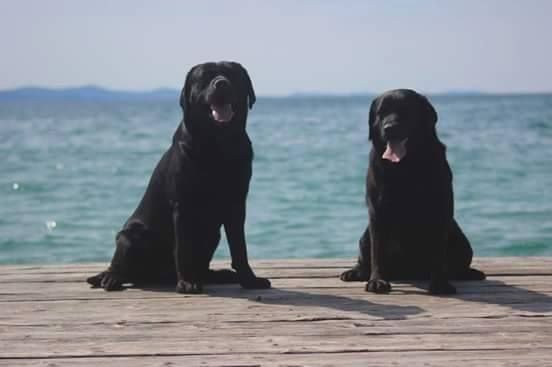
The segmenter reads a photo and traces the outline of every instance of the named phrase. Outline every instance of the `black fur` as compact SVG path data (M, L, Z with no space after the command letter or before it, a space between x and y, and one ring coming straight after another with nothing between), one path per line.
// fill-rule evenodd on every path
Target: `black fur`
M436 131L437 113L427 98L411 90L401 89L386 92L373 101L369 115L369 137L372 143L366 180L366 201L369 211L369 224L359 242L360 254L356 266L340 275L343 281L367 281L366 290L377 293L386 293L392 290L388 280L404 279L429 280L429 292L435 294L449 294L457 292L448 279L474 280L486 278L482 272L470 268L473 252L470 244L453 216L454 209L452 173L446 158L446 147L439 141ZM389 142L403 142L406 153L398 162L383 158Z
M246 122L248 111L255 102L255 94L248 73L240 64L232 62L203 63L194 67L188 73L181 95L180 104L185 115L174 134L171 146L164 154L154 170L145 193L137 208L116 237L116 249L110 266L106 271L87 279L89 284L109 290L122 289L124 284L165 283L176 284L177 291L183 293L200 293L204 282L232 283L239 282L243 288L270 288L269 280L255 276L248 262L244 229L246 210L246 201L252 170L253 149L246 131ZM220 230L224 226L230 248L233 270L214 271L209 269L209 265L220 239ZM214 116L215 106L227 106L226 112L232 111L223 122Z

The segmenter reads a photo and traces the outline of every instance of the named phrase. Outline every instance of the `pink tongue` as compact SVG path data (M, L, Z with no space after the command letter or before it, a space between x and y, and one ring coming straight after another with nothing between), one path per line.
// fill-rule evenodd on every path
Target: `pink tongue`
M212 111L212 115L214 119L218 122L227 122L231 120L234 114L233 112L232 105L230 104L226 104L224 105L211 105L210 107Z
M400 142L396 141L391 141L387 143L386 149L382 156L382 158L390 161L394 163L398 163L403 159L406 154L406 149L405 145L406 143L406 139Z

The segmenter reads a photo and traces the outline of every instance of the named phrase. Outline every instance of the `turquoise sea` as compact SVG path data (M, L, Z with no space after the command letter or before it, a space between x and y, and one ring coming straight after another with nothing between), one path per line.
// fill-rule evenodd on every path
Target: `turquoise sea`
M173 132L180 120L181 113L176 97L157 100L16 100L0 102L0 264L109 261L113 251L115 234L138 203L155 164L170 143ZM364 205L364 183L369 147L367 136L367 117L371 96L349 97L312 97L260 98L249 116L248 128L255 150L254 172L248 202L247 234L250 256L254 259L355 257L357 250L357 241L367 221L367 211ZM443 95L430 97L439 114L438 130L440 138L448 147L448 157L454 173L456 217L471 241L477 256L552 255L552 95ZM219 259L229 255L224 241L217 252Z

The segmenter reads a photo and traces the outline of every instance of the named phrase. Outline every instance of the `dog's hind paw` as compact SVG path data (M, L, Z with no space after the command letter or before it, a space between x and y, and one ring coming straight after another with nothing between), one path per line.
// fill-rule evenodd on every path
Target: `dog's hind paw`
M449 278L455 280L470 281L477 281L486 279L486 277L485 273L479 270L472 268L463 268L463 269L451 272L451 278Z
M486 274L483 272L479 270L473 268L469 268L465 275L465 280L482 280L486 279Z
M177 293L186 294L199 294L203 292L203 288L201 283L197 282L192 282L181 280L179 280L176 287L176 291Z
M367 292L371 292L379 294L389 293L391 291L391 287L390 283L382 279L370 279L367 283L365 289Z
M87 283L91 285L91 288L97 288L101 287L101 283L105 273L107 273L105 271L98 274L87 278L86 281Z
M359 266L357 265L351 269L344 272L340 275L340 279L345 282L360 281L367 281L369 278L369 276L365 271L361 270Z

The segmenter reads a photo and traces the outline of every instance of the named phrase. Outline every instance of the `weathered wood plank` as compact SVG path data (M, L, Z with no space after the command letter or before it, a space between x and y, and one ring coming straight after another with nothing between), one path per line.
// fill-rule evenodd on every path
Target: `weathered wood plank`
M29 335L16 340L10 340L10 349L2 354L2 358L31 357L82 357L98 355L157 355L161 354L180 355L215 354L225 353L240 354L252 352L259 353L280 353L284 354L303 353L318 353L400 351L424 351L447 350L455 351L472 350L524 350L532 348L547 348L552 345L552 334L538 331L527 332L464 334L399 334L355 335L348 333L337 335L326 334L322 328L318 333L305 336L287 335L274 335L264 332L231 337L209 333L205 336L200 333L190 336L172 335L168 333L145 334L131 333L120 331L97 335L67 335L63 332L34 337Z
M374 320L358 317L332 316L332 314L284 318L275 317L262 319L246 320L223 319L219 317L196 319L192 316L174 319L167 316L151 318L123 313L119 318L107 318L103 320L88 320L80 322L59 319L55 321L37 319L21 323L11 321L0 324L3 340L16 339L26 334L34 337L62 332L70 334L98 335L115 331L125 330L130 333L140 333L147 332L152 335L158 332L183 336L196 336L200 332L203 336L211 333L219 335L236 336L270 329L272 335L312 335L322 329L326 332L338 335L345 332L355 335L404 334L469 334L499 332L531 332L537 329L543 332L552 332L552 323L550 318L510 316L486 318L471 317L441 318L436 322L427 318L419 318L400 320L400 324L397 320L384 319ZM304 328L308 324L317 327L314 329Z
M460 351L414 351L331 353L260 354L256 353L232 354L220 354L181 356L176 355L144 356L118 356L83 358L22 359L0 360L0 366L18 367L39 366L59 367L116 366L149 367L194 366L205 366L210 367L233 366L249 367L258 366L337 366L364 367L368 366L393 367L405 365L411 367L427 366L432 367L463 367L467 366L510 367L514 366L521 367L539 366L539 367L552 365L552 356L549 349L518 350L506 358L503 350L476 351L472 350Z

